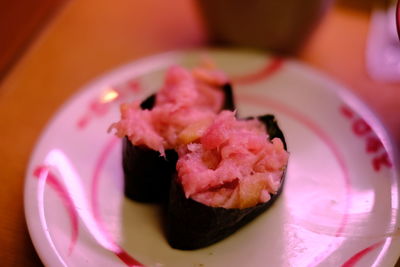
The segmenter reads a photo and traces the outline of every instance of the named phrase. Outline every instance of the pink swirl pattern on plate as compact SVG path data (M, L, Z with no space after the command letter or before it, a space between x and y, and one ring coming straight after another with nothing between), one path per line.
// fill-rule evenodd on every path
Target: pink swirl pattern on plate
M56 192L57 192L68 213L70 219L71 225L71 237L68 252L68 254L71 254L76 243L78 236L79 231L78 214L75 206L68 192L64 187L58 180L56 176L50 172L48 167L42 165L35 168L33 175L38 179L45 179L47 184Z
M78 238L79 228L78 217L78 212L69 192L65 188L59 181L55 174L50 172L48 166L38 166L34 172L34 176L40 179L46 179L46 183L53 189L57 192L61 199L68 212L71 224L72 230L70 245L68 254L71 255ZM104 229L103 224L101 220L99 215L94 216L96 222L101 230L104 237L112 245L113 249L108 249L113 253L123 262L128 266L139 267L143 265L131 256L116 243ZM103 163L102 159L109 154L111 148L116 144L116 138L114 138L107 145L101 154L98 162L98 166L101 167ZM93 206L94 210L96 209L95 206Z
M374 244L360 251L354 255L343 264L342 267L352 267L356 265L363 257L375 249L383 244L383 240L379 242Z

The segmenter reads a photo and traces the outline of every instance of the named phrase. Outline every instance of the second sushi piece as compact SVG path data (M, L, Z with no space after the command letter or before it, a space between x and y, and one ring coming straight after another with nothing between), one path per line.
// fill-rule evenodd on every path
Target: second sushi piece
M200 139L179 149L179 158L177 164L177 174L172 183L169 199L167 217L167 240L173 248L188 250L201 248L212 244L228 236L266 210L276 199L282 190L285 172L288 161L288 153L283 135L272 115L261 116L256 119L236 120L234 112L224 111L213 120L213 122Z

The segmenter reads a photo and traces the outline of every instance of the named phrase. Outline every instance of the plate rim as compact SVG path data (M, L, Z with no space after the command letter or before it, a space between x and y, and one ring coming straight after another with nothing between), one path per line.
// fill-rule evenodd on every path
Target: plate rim
M131 77L147 72L141 69L143 64L148 64L156 62L162 59L168 59L175 63L188 54L221 53L258 55L267 58L274 58L273 54L256 50L248 49L226 48L194 48L196 49L174 50L130 60L100 73L77 88L75 92L64 101L50 117L46 122L45 126L41 130L29 155L29 160L24 174L23 199L25 222L31 239L37 253L44 264L50 266L67 266L60 257L54 259L54 251L51 246L45 238L39 222L39 214L31 211L39 208L36 201L32 201L31 194L32 172L36 158L41 146L45 143L44 139L51 127L68 106L72 105L75 101L90 91L99 90L101 84L106 82L109 83L113 80L122 80L122 73L126 74L129 73ZM387 151L391 154L393 162L393 171L397 177L397 185L399 182L399 150L395 144L394 138L382 121L373 108L368 105L345 85L339 81L320 70L313 67L304 62L294 58L285 58L285 65L290 65L302 74L317 80L328 85L323 90L328 89L334 93L348 105L370 123L383 143ZM399 210L396 215L399 219L400 213ZM398 185L397 193L400 194L400 189ZM136 75L131 73L136 71Z

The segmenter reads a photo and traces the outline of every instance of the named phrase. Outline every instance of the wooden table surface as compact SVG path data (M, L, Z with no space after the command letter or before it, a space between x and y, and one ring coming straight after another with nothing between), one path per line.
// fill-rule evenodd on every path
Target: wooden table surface
M32 245L25 224L23 209L23 188L25 172L30 155L37 139L48 121L59 107L84 84L99 75L121 64L149 55L166 51L204 45L208 40L192 1L176 0L173 5L166 1L149 0L143 1L120 0L117 6L113 1L97 0L70 1L36 39L0 85L0 115L1 129L0 154L2 185L0 189L0 266L41 266L40 261ZM400 143L400 83L383 83L375 81L368 77L365 68L365 46L369 25L369 13L353 11L338 7L333 7L324 18L299 56L300 59L327 73L349 87L376 111L397 142L397 148Z

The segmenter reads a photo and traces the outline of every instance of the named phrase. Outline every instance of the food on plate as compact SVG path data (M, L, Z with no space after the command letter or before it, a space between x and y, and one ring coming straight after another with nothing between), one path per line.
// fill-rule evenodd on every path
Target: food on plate
M109 127L123 141L122 158L125 182L125 196L137 201L165 203L166 225L167 239L172 248L187 250L198 249L212 244L228 236L269 208L278 197L282 190L289 155L287 151L285 139L273 115L266 115L253 118L237 119L232 91L229 81L223 73L212 68L202 67L190 70L177 66L168 68L164 84L159 91L141 102L137 101L120 105L121 119Z
M179 66L173 66L168 69L163 86L156 94L152 95L142 102L136 101L129 103L122 104L120 108L121 118L118 122L112 124L109 130L113 130L117 136L123 138L123 166L125 181L125 195L134 200L145 202L159 202L165 199L168 195L171 178L175 172L175 168L178 157L176 151L177 147L187 144L199 138L218 112L225 109L234 110L234 104L231 86L228 79L223 72L211 67L199 67L189 70Z
M172 182L167 210L167 238L170 245L174 248L186 250L198 249L212 244L228 236L266 210L275 201L282 190L286 167L288 162L288 154L284 137L273 115L268 115L242 120L236 118L234 112L228 111L222 111L212 122L198 140L178 148L178 160L176 166L177 172Z

